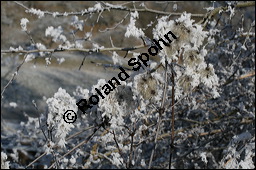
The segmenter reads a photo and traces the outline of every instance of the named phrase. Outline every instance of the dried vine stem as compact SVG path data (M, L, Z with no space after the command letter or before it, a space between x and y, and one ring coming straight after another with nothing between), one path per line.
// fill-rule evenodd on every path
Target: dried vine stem
M171 133L170 151L169 169L171 169L172 155L174 147L174 137L175 129L174 131L175 116L174 117L175 111L174 113L175 109L174 111L175 97L175 79L174 72L172 72L171 80L172 82L172 106L171 104L172 108L172 112L171 125L172 128Z
M247 77L255 76L255 71L255 70L248 73L244 74L237 78L239 80L240 79L249 78Z
M130 135L131 139L131 143L129 156L128 169L131 167L132 163L133 149L133 145L135 132L133 131Z
M107 28L103 30L99 30L99 32L104 32L115 29L116 28L121 24L122 24L125 19L126 19L129 14L130 13L127 13L124 18L113 27ZM112 41L112 40L111 39L111 41ZM113 44L112 45L113 47Z
M151 165L153 160L154 152L157 146L157 142L158 136L160 130L160 126L162 121L162 114L163 114L165 110L164 105L166 99L167 85L167 68L168 64L167 66L167 61L165 61L165 79L164 88L164 92L162 100L161 106L159 110L159 115L158 120L156 133L154 143L154 147L151 153L151 155L149 163L148 169L151 169Z

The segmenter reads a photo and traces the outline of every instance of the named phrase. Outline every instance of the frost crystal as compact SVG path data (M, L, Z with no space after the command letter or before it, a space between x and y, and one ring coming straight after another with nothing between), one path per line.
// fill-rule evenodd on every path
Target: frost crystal
M200 153L201 158L203 162L207 164L208 161L207 160L206 152L201 152L203 153Z
M36 57L34 53L31 53L27 55L25 61L26 62L28 62L34 59L36 58L34 57Z
M52 14L54 18L58 15L59 15L59 12L53 12L53 14ZM64 15L65 17L65 14Z
M20 46L17 48L10 47L9 49L11 50L9 51L17 51L22 50L24 49Z
M9 169L9 161L5 161L7 160L7 155L3 152L1 152L1 169Z
M38 15L38 18L40 18L44 17L44 12L39 9L38 10L33 8L31 8L25 11L27 13L31 13L35 15Z
M139 30L135 25L136 19L139 18L139 15L137 11L136 11L132 13L131 12L130 22L127 28L125 35L125 37L128 37L133 36L139 38L141 35L143 38L144 34L144 33L141 28Z
M37 49L41 50L45 50L46 49L45 45L44 45L40 43L36 43L36 45ZM39 52L39 54L42 58L45 54L44 52Z
M142 167L146 167L145 159L142 159L141 161L141 165Z
M83 12L88 12L86 11L91 12L97 11L98 12L103 10L103 9L100 3L99 3L95 4L95 5L96 6L88 8L88 10L85 9Z
M119 153L113 153L111 154L113 158L112 159L112 163L117 166L119 166L123 163L123 159L121 157Z
M51 60L50 62L51 58L47 57L45 58L46 64L47 65L51 64Z
M48 35L52 37L53 37L53 41L56 42L58 40L60 40L64 42L68 39L63 35L62 34L63 30L61 26L57 27L59 28L55 28L51 26L47 28L45 32L45 36L49 36Z
M230 11L230 20L235 14L235 9L231 7L231 4L229 2L228 10L226 11Z
M82 49L83 47L82 41L76 41L75 43L75 47L79 49Z
M113 54L112 59L114 64L122 64L120 57L116 52L113 52Z
M88 99L89 97L89 91L90 90L86 89L81 88L83 87L77 86L75 93L74 91L73 94L74 96L80 99Z
M70 163L73 164L77 163L76 162L76 158L72 155L71 160L70 158Z
M97 9L98 12L102 10L103 10L103 9L100 3L97 3L97 5L96 3L94 7L96 11Z
M65 58L61 57L63 58L57 58L58 63L60 64L64 62L65 60Z
M83 20L79 20L78 17L79 16L73 16L72 19L72 21L70 25L74 26L75 28L80 30L81 32L83 30L83 26L84 22Z
M17 103L13 102L11 102L8 104L12 107L16 108L17 107Z
M177 9L177 4L174 4L173 6L173 10L176 11Z
M20 23L22 30L23 31L27 31L27 23L30 21L26 18L22 18Z

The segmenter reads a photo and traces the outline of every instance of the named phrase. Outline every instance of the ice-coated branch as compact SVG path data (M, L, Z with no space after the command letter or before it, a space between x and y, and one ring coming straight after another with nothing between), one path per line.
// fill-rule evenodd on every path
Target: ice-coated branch
M26 9L26 12L30 13L35 14L34 11L38 11L45 15L51 15L55 17L60 17L74 15L83 15L81 16L88 14L99 13L104 11L115 10L123 11L136 12L134 11L141 12L145 12L152 13L160 15L167 15L178 16L182 15L182 13L168 12L160 11L152 9L150 9L145 6L145 8L133 9L135 8L130 8L120 5L115 5L107 3L102 2L105 6L106 7L96 8L91 8L85 9L81 11L75 12L66 12L62 13L60 12L56 12L42 11L39 9L29 8L27 7L23 4L19 2L15 1L15 3ZM193 14L190 16L195 17L204 17L204 14ZM97 5L96 3L95 7Z
M129 47L119 47L111 48L95 49L89 49L77 48L61 49L43 49L27 50L1 50L1 53L25 53L30 54L28 53L45 52L51 52L49 53L56 52L70 52L74 51L87 52L96 52L113 51L131 51L143 48L146 47L143 45L137 45L139 46Z

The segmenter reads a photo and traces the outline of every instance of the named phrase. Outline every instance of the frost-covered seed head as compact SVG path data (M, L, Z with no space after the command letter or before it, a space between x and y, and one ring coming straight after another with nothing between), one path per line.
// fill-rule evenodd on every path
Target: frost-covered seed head
M138 90L144 99L146 99L146 100L151 98L155 96L156 94L157 84L157 80L155 78L148 74L143 74L139 80L138 79L137 86Z
M177 42L181 44L182 43L190 42L189 41L190 32L191 32L189 28L185 27L186 26L182 23L176 21L175 20L173 25L171 26L174 26L170 29L172 29L172 31L177 38Z
M182 87L185 93L189 92L191 89L191 84L192 78L190 76L186 75L185 75L181 77L178 82L178 85Z
M136 106L135 105L133 98L133 93L131 87L122 85L117 88L117 93L116 91L115 96L119 105L126 105L127 108L128 106L127 110L129 107L129 110L133 108L132 107Z
M184 52L183 57L185 66L188 66L193 67L199 65L202 61L203 60L199 57L199 53L198 50L196 50L190 49L192 50L188 50Z

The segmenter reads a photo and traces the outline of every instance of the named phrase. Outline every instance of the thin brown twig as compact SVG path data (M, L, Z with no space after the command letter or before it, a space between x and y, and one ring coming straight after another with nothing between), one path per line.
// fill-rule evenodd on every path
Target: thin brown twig
M41 158L47 154L47 152L45 152L42 154L34 160L28 165L25 167L27 168L36 162Z
M66 140L70 140L72 138L77 136L83 132L84 132L93 128L95 128L95 126L91 126L89 127L84 129L72 135L67 138L66 139Z
M119 146L118 142L117 142L114 130L113 129L112 135L113 133L115 143L117 146L118 151L120 155L124 158L123 155L123 153ZM120 161L122 164L123 166L123 163L124 162ZM110 133L111 133L111 132L110 131Z
M174 130L175 116L174 117L175 111L174 113L175 109L174 111L175 97L175 81L174 72L172 72L172 78L171 76L172 84L172 113L171 126L172 128L171 133L171 137L170 148L169 169L171 169L172 155L174 147L174 132L175 132Z
M32 44L36 45L36 44L31 35L28 31L25 31L25 32L28 36L29 37Z
M251 71L251 72L244 74L237 78L238 80L246 78L253 76L255 76L255 71Z
M37 111L38 113L38 119L40 128L46 140L47 143L48 140L44 131L40 120L40 116L41 116L39 112L39 110L37 106L37 105L33 99L32 101L33 105Z
M85 54L83 58L83 59L80 65L78 70L80 70L84 63L86 56Z
M28 10L30 9L21 3L17 1L14 1L14 2L27 10Z
M2 92L1 93L1 97L3 97L3 95L7 87L11 84L18 73L19 70L24 63L26 59L27 55L27 53L24 57L23 61L22 62L17 68L15 74L14 72L12 77L9 81L4 87Z
M130 151L129 157L128 170L130 168L132 164L133 150L133 145L135 132L134 131L130 134L131 138L131 142Z
M123 24L123 22L127 17L129 14L129 12L128 12L123 19L119 22L113 27L104 29L105 30L99 30L99 32L104 32L115 29L115 28L121 24L122 22Z

